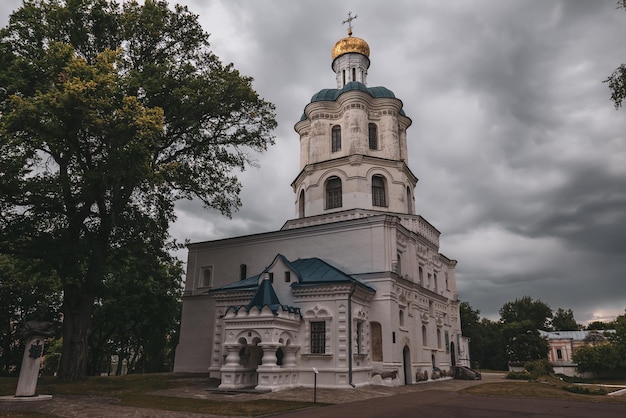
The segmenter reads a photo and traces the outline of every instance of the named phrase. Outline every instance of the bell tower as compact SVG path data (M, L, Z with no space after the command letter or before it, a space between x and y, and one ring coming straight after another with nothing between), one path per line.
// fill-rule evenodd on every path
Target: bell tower
M408 167L406 131L413 121L403 112L403 103L387 87L367 87L367 74L370 64L370 48L365 40L352 36L352 21L358 17L350 14L343 24L348 23L348 36L337 41L332 50L332 68L335 73L337 88L323 89L313 95L300 120L294 127L300 138L300 172L292 184L296 197L296 215L300 218L322 215L356 209L414 215L414 189L418 180Z

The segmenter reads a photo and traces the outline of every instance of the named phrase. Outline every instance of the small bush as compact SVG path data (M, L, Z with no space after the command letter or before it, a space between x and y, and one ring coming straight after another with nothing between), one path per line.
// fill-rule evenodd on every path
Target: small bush
M506 379L515 380L530 380L531 376L529 372L525 370L521 372L510 372L506 375Z
M608 392L604 388L600 387L593 387L595 386L590 387L577 385L567 386L562 388L569 392L573 393L589 395L601 395L599 396L607 395Z
M555 376L559 378L563 381L569 383L588 383L591 381L588 379L574 376L570 376L563 374L559 373L555 375Z
M526 372L527 371L530 373L531 379L537 379L542 376L551 375L555 373L552 366L548 359L534 360L536 361L527 362L524 367Z

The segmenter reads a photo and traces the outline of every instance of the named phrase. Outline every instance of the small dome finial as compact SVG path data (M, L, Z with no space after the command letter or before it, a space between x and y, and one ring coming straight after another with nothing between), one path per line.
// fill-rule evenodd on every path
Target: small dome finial
M348 35L351 36L352 36L352 26L351 22L359 16L355 14L353 17L351 14L353 12L349 11L348 14L348 19L345 20L341 23L343 24L348 23Z
M344 24L348 23L348 36L339 40L335 45L332 51L332 57L333 61L340 56L347 53L358 53L368 57L370 52L369 45L363 39L352 36L353 30L352 21L358 17L355 13L353 16L351 10L348 14L348 18L341 23Z

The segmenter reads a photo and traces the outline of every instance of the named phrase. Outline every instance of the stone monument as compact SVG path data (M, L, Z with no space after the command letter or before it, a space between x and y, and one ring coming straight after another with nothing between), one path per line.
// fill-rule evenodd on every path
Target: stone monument
M53 336L53 322L36 320L26 321L22 334L26 343L15 396L5 396L0 398L0 400L7 401L18 401L23 400L27 401L48 400L52 398L52 395L36 395L36 390L43 352L45 338Z

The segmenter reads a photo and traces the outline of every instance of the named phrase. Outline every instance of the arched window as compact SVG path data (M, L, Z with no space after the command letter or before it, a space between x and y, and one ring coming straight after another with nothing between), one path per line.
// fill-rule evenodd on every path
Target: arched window
M352 81L356 81L356 69L354 68L352 68Z
M397 260L394 271L395 271L396 274L401 275L402 273L402 267L401 254L399 253L397 253Z
M369 139L369 149L372 150L377 150L378 148L377 131L377 125L373 123L369 123L368 125Z
M346 77L345 70L343 70L342 73L342 87L345 86L346 82Z
M377 175L372 176L372 205L374 206L387 207L386 201L385 192L385 181L383 176Z
M341 181L338 177L334 176L329 178L326 182L325 186L326 196L326 209L338 208L342 206L342 186Z
M427 330L425 325L422 325L422 342L424 347L428 346L427 337Z
M434 288L435 292L438 292L438 280L437 275L438 274L434 273Z
M424 285L423 280L423 268L420 266L419 265L418 272L419 279L419 283L422 287Z
M380 322L371 322L370 325L371 339L371 343L372 361L379 362L383 362L383 352L382 329Z
M399 311L399 324L402 328L404 325L404 312L401 308Z
M336 152L341 150L341 127L338 125L334 125L332 128L332 137L331 142L332 152Z
M301 218L305 217L305 194L304 190L301 190L299 200L299 217Z
M413 214L413 202L410 188L408 185L406 189L407 207L407 213L409 214Z
M245 264L240 264L240 280L243 280L247 278L247 265Z

